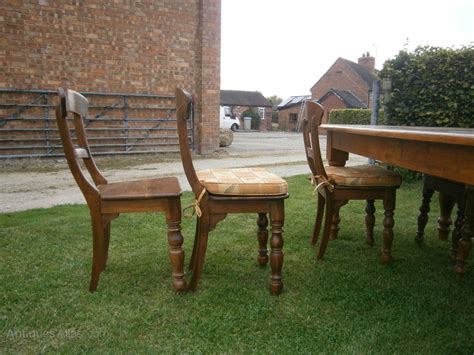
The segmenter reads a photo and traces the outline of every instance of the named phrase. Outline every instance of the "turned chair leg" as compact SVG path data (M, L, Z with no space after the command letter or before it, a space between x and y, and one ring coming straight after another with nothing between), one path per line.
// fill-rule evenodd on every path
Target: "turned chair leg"
M328 199L328 201L326 201L326 211L324 227L321 243L317 257L318 260L322 260L326 250L329 239L330 231L335 210L334 202L332 199Z
M268 263L268 251L267 247L268 237L268 221L267 217L265 213L259 213L257 221L258 229L257 236L259 245L258 256L257 261L259 265L264 266Z
M384 209L384 215L385 217L383 223L384 227L383 234L382 262L386 264L390 263L392 259L391 253L391 249L394 233L393 234L394 221L393 217L394 213L396 198L396 191L394 190L387 193L383 201Z
M208 211L203 211L202 216L197 220L201 220L197 228L197 233L195 239L195 249L193 272L189 286L189 290L196 290L203 270L204 262L207 246L209 230L210 230L210 217Z
M455 204L455 198L452 196L441 192L439 193L440 215L438 221L438 235L439 239L443 240L447 240L450 231L450 227L452 223L451 214Z
M282 246L283 248L283 235L282 237L284 221L284 205L282 200L281 202L274 203L271 207L270 217L271 221L271 229L272 235L270 243L271 247L270 255L271 275L271 294L279 294L283 288L282 277L283 255Z
M177 292L186 289L186 283L184 277L184 272L183 268L184 262L183 237L181 233L181 228L180 224L181 220L181 209L180 200L176 199L173 203L170 203L166 212L166 220L168 228L167 234L168 232L169 255L172 268L173 286Z
M366 242L371 246L373 246L374 242L374 236L375 214L375 209L374 200L367 200L365 212L366 212L365 220L366 226Z
M316 244L317 241L319 236L322 223L325 206L325 201L324 197L320 194L318 193L317 209L316 213L316 217L312 238L311 243L312 245Z
M335 202L335 207L331 226L329 240L333 240L337 239L338 233L340 229L339 225L341 221L340 214L339 215L340 209L341 207L345 205L350 201L348 200L340 200Z
M430 210L430 202L432 197L434 193L434 190L423 187L423 194L422 203L419 209L420 213L418 217L418 227L416 235L415 240L418 244L422 243L424 239L424 230L428 221L428 214Z
M341 221L339 213L340 209L340 207L336 207L332 220L329 239L332 240L338 239L337 238L340 227L339 226L340 221Z

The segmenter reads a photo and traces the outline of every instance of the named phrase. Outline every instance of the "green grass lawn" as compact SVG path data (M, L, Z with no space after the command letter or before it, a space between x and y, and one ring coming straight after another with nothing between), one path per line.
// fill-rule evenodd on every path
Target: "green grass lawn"
M448 256L451 242L438 240L436 230L437 204L433 202L424 245L419 248L414 241L421 190L421 183L406 184L398 191L392 264L386 267L380 263L380 253L383 212L380 201L376 203L376 242L373 248L365 245L364 202L351 202L341 210L341 228L338 240L330 242L323 263L315 260L316 249L309 244L315 213L315 198L305 176L288 178L291 197L285 203L286 213L283 278L285 291L279 296L272 296L269 291L270 268L260 268L257 264L256 215L231 215L211 232L205 267L199 290L193 293L175 294L172 288L164 219L160 214L127 214L114 221L108 267L102 275L97 293L88 293L91 262L91 229L87 206L66 206L0 215L1 289L1 352L41 352L118 351L270 353L418 353L429 354L474 353L474 272L473 268L462 278L454 274ZM192 248L195 219L184 219L183 224L187 262ZM184 197L183 207L192 200L188 192Z

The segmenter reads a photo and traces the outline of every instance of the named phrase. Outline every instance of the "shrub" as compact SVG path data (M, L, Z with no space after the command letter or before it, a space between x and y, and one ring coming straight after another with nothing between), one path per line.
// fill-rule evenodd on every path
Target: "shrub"
M418 180L422 180L423 174L419 172L410 170L411 169L402 168L395 166L391 165L387 165L387 168L401 175L403 183L413 182Z
M332 109L329 115L329 123L334 124L357 124L366 125L370 124L371 109ZM379 110L378 125L382 125L386 124L384 113L382 110Z
M402 51L393 59L386 61L380 75L381 79L391 83L391 90L386 92L383 101L388 124L395 125L424 126L474 127L474 48L472 44L456 50L448 48L428 47L419 47L413 52Z
M247 110L242 113L241 117L250 117L252 118L251 123L251 129L257 130L260 129L260 125L261 119L258 113L251 110Z

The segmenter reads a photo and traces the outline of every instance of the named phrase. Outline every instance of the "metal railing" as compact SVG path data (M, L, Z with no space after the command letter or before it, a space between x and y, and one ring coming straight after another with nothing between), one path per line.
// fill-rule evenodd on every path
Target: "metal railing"
M91 149L94 155L136 154L150 153L170 153L179 152L179 147L176 124L174 101L174 96L159 95L91 92L81 92L90 101L89 110L89 115L85 120L85 126ZM55 110L58 100L56 91L50 90L36 90L4 89L0 88L0 159L12 158L49 157L63 157L62 146L55 120ZM194 147L193 136L193 124L190 128L191 147Z

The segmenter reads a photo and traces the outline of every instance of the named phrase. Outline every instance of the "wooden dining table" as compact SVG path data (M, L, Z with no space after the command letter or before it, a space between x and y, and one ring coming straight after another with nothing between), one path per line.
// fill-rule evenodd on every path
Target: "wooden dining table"
M412 127L390 126L355 125L325 124L320 127L327 131L327 158L329 165L338 166L344 166L349 157L349 152L368 157L384 163L417 171L421 173L466 184L465 203L465 214L459 242L454 271L461 274L465 273L467 260L472 246L471 240L474 235L474 129L435 127Z

